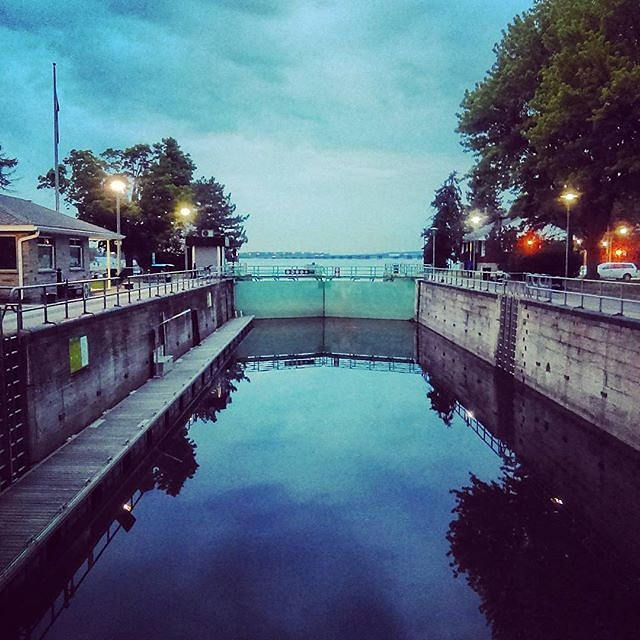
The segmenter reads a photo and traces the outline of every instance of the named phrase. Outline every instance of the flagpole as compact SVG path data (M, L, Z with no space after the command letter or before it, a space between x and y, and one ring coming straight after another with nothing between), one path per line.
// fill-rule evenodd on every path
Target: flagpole
M60 212L60 190L59 167L59 156L58 152L59 138L59 130L58 119L59 105L57 96L56 77L56 62L53 63L53 116L54 138L54 168L55 190L55 201L56 211Z

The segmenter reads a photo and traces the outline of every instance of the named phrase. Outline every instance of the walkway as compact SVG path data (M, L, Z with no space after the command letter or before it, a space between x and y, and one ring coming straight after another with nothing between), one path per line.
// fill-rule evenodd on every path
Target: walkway
M169 279L154 277L154 280L140 278L132 279L132 288L119 287L113 286L109 289L94 291L87 299L64 300L47 304L32 304L0 303L2 334L9 335L16 333L18 327L26 329L37 327L48 323L57 324L66 320L88 314L95 314L110 308L123 306L212 284L222 279L216 274L207 273L196 277L184 277Z
M168 410L170 406L195 382L213 360L238 341L252 323L252 316L230 320L177 361L165 377L150 380L34 468L0 495L0 586L9 580L66 519L116 467L131 448Z

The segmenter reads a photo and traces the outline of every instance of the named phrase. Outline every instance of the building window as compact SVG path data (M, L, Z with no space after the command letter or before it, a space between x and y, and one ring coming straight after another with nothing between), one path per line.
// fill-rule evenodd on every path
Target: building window
M82 241L78 239L69 239L69 248L70 256L69 267L73 269L79 269L83 267L83 252Z
M55 267L55 251L53 239L49 237L40 236L38 239L38 268L40 271L49 270L53 270Z
M5 270L17 270L16 245L16 239L12 236L4 236L0 238L0 269Z

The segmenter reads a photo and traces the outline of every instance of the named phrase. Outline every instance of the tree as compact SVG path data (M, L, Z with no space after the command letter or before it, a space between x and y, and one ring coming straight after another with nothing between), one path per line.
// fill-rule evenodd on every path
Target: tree
M138 202L141 194L142 178L146 175L150 168L153 160L152 149L148 144L138 144L123 150L110 148L106 149L101 155L108 164L109 170L111 174L118 174L126 176L130 185L131 199L134 202Z
M447 260L459 261L462 242L464 234L463 209L460 190L456 172L452 172L440 188L436 190L431 206L435 209L432 226L435 227L435 245L436 249L435 266L440 267L447 267ZM423 252L425 263L430 263L433 249L434 235L433 231L428 227L422 231L422 236L425 240Z
M0 190L7 190L10 185L12 180L11 177L18 162L18 159L7 157L2 151L2 145L0 145Z
M550 222L564 227L564 209L557 199L566 186L579 190L581 198L571 211L571 228L584 237L589 263L589 275L594 275L599 253L597 246L607 228L624 212L627 218L638 216L638 196L640 192L640 161L637 150L640 139L640 20L636 0L539 0L532 9L513 20L495 49L496 61L482 82L465 94L458 126L465 147L476 155L476 163L472 171L472 181L485 186L485 192L509 193L514 197L513 212L541 225Z
M179 260L183 223L177 216L177 211L181 203L191 203L193 195L190 186L195 166L189 155L181 150L176 140L172 138L165 138L159 143L153 144L151 160L147 170L140 178L140 197L139 202L140 214L131 230L135 237L140 264L148 267L152 252L162 252Z
M73 149L59 166L60 190L68 204L77 208L79 218L105 228L115 230L115 206L113 202L113 196L106 191L105 184L108 176L107 169L107 163L89 150L77 150ZM54 188L55 182L53 167L45 175L38 178L38 189Z
M220 184L213 178L206 179L203 177L192 184L194 201L197 209L196 213L195 224L197 230L210 229L217 233L221 233L229 238L229 246L227 250L227 259L234 261L237 259L237 253L239 249L247 240L243 223L248 219L248 215L235 214L236 205L232 203L230 194L224 194L224 185Z
M190 203L193 199L190 184L195 166L189 156L182 151L174 138L167 138L152 146L140 144L123 150L108 148L99 157L89 150L72 150L60 166L60 190L68 204L76 207L80 219L114 230L116 226L115 197L108 187L109 180L115 176L124 178L129 186L129 199L121 200L121 228L125 238L123 245L128 265L135 258L145 269L150 266L152 252L163 251L173 255L180 253L182 222L177 219L176 212L180 202ZM45 176L39 176L38 188L54 188L54 172L51 168Z

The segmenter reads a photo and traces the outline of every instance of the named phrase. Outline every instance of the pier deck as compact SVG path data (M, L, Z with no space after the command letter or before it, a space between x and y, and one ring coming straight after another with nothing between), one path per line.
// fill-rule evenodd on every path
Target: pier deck
M76 507L82 504L123 459L139 439L163 418L171 406L178 402L183 394L189 394L191 387L215 359L229 351L247 331L252 321L252 316L231 319L179 359L163 378L151 379L48 457L0 495L0 590L14 577L20 568L63 523Z

